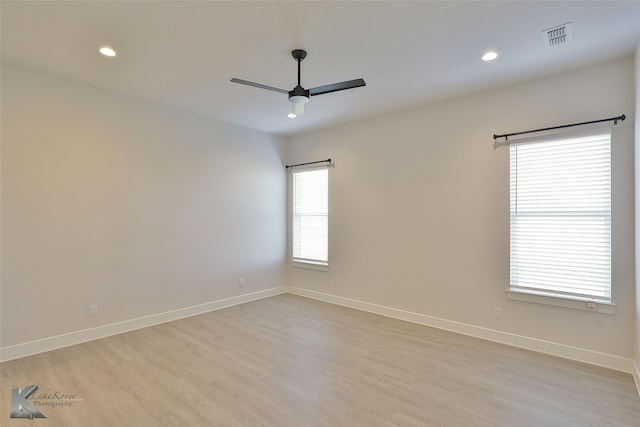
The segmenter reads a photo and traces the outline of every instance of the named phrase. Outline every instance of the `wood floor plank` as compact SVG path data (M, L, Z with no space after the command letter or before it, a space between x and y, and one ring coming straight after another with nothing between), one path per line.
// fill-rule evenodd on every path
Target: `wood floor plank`
M484 426L640 426L640 402L631 375L583 364L295 296L282 295L1 364L0 425L4 427L29 426L83 427L100 426L272 426L276 427L365 426L413 427ZM11 389L36 384L41 392L75 393L81 399L66 407L40 407L47 420L9 419Z

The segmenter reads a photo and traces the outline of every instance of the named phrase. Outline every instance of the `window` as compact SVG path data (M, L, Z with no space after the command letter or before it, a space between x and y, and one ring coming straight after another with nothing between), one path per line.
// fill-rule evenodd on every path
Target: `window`
M292 259L294 263L301 263L306 266L327 267L328 263L328 167L309 169L293 170L292 175Z
M560 297L569 299L607 303L611 302L611 179L610 130L596 132L541 138L510 144L510 291Z

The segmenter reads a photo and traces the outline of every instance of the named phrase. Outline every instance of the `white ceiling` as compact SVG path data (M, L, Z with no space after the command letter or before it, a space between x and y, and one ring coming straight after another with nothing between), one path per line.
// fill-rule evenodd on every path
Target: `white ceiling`
M421 1L406 2L394 1L261 1L255 2L179 1L159 2L137 1L44 1L1 1L1 61L49 72L71 79L267 132L288 135L367 117L556 72L631 54L640 40L640 1L572 1L568 2L524 1ZM286 95L228 82L232 76L289 90L295 87L297 67L289 52L297 47L309 51L302 65L302 86L309 88L362 77L368 82L365 87L312 97L302 117L286 118L291 108ZM540 31L572 21L573 41L563 46L547 48ZM116 58L101 57L96 48L107 43L119 51ZM498 60L485 64L479 57L490 48L500 52Z

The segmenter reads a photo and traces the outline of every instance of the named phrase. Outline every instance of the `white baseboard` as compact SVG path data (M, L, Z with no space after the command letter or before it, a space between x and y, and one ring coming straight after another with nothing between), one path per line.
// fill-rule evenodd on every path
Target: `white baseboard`
M285 293L289 293L414 323L530 350L620 371L632 374L640 396L640 371L637 364L632 360L613 355L551 342L444 319L356 300L292 286L283 286L219 300L102 326L6 347L0 349L0 362L12 360L143 328L201 314Z
M293 294L360 310L393 318L457 333L525 349L547 354L607 368L628 373L634 372L634 364L633 360L613 355L551 342L510 333L421 314L351 299L302 288L290 286L285 286L286 292ZM637 385L640 378L636 366L635 375Z
M638 364L634 360L633 365L633 375L638 394L640 397L640 370Z
M143 328L205 313L285 293L284 286L269 289L232 297L183 308L92 328L1 348L0 353L0 362L12 360L61 348Z

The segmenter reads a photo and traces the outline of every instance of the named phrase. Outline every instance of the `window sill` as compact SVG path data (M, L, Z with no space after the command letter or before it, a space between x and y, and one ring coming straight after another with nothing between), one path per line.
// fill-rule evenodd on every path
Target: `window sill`
M291 264L293 267L310 269L322 271L329 271L329 266L325 263L306 261L293 260Z
M553 294L549 294L541 292L528 292L520 290L507 289L507 299L511 300L534 303L568 308L614 315L616 304L609 302L589 299L585 298L571 297Z

